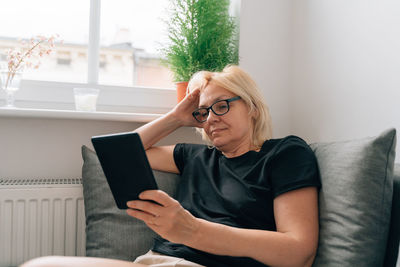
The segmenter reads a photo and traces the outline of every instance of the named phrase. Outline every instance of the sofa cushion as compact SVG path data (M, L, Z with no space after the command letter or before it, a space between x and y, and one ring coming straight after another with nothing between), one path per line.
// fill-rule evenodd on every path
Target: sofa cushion
M104 257L132 261L138 256L147 252L152 246L155 233L142 222L126 214L125 210L118 210L96 154L95 152L85 146L82 146L82 156L84 161L82 171L82 178L84 198L86 222L86 255L94 257ZM155 178L159 188L174 197L176 185L179 179L178 175L162 172L154 171Z
M383 266L386 244L390 222L391 204L393 189L393 169L396 141L396 129L389 129L378 136L350 141L323 143L314 143L310 145L315 152L320 170L322 187L319 195L320 223L320 234L317 254L313 266Z

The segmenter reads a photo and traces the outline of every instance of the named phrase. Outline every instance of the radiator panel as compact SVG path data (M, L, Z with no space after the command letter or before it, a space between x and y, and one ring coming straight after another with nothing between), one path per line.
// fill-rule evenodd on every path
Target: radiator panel
M29 184L21 184L7 180L0 180L0 266L16 266L29 259L41 256L52 255L85 256L85 220L82 187L80 183L80 179L59 179L58 183L44 181L38 179L37 182L28 179Z

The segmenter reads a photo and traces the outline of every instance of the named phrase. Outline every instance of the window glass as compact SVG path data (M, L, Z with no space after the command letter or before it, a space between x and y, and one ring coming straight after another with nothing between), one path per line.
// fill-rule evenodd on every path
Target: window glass
M99 77L99 83L111 85L156 87L163 88L170 88L174 87L173 76L169 69L160 64L159 47L166 42L166 27L163 21L166 11L168 0L102 0L101 7L100 40Z
M63 43L56 42L56 46L54 50L50 55L46 55L41 58L41 66L37 69L26 69L24 72L24 79L69 82L87 82L87 72L88 58L87 54L89 23L89 0L71 0L65 1L43 0L3 0L0 10L0 53L0 62L6 59L5 54L8 49L18 46L21 39L29 39L38 35L49 36L57 33L63 41Z

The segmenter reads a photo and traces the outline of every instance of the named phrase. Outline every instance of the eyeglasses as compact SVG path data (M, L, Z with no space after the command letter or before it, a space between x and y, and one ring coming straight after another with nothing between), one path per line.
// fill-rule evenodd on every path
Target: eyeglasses
M199 108L195 110L192 114L195 119L199 122L202 123L206 121L209 115L209 111L212 110L215 115L221 116L227 113L228 112L230 107L228 103L241 99L240 95L232 98L228 99L222 100L217 101L210 106L211 107L203 108Z

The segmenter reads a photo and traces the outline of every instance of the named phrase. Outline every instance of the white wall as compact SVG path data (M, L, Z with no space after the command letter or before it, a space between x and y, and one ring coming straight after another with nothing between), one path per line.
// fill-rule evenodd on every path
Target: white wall
M243 0L241 12L241 46L242 66L248 70L259 84L270 103L275 129L275 137L291 134L299 135L309 142L344 140L376 135L387 128L394 127L400 130L400 56L400 1L394 0L305 0L301 1L255 0L249 1ZM399 145L396 154L400 154ZM395 160L400 163L400 156Z
M240 65L243 68L252 76L259 86L269 107L273 126L273 136L277 138L286 135L291 129L291 108L288 102L290 95L290 80L292 36L291 25L292 0L241 0L240 23L240 41L239 45Z
M130 131L142 125L138 123L87 120L53 119L11 118L3 117L0 120L0 179L9 178L74 178L81 177L81 169L83 161L81 155L81 146L86 145L92 148L90 141L90 136L103 134ZM182 128L160 142L159 144L173 144L177 142L200 142L200 138L192 128Z
M335 140L374 135L389 127L400 129L400 1L394 0L346 0L326 1L295 1L293 23L294 31L292 92L291 97L293 131L312 140Z

